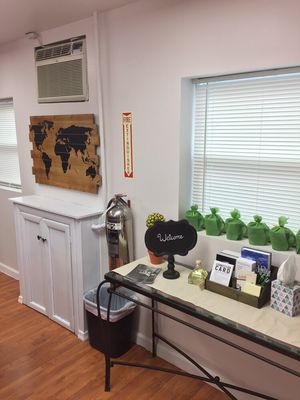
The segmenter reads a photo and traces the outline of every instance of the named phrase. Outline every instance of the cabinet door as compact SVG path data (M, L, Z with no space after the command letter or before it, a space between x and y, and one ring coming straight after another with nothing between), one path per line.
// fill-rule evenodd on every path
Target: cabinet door
M45 270L45 266L43 254L43 244L41 238L41 234L40 223L43 218L22 212L20 213L21 219L21 229L22 243L20 243L22 250L22 267L24 278L24 295L23 302L29 306L44 314L48 314L47 306L48 304L47 288L46 283L47 272Z
M45 261L47 264L48 277L49 281L48 286L49 303L48 310L48 316L53 320L70 330L74 331L73 301L72 282L71 248L70 233L70 229L69 225L62 223L46 219L41 220L42 236L46 239L45 244L45 252L46 250Z

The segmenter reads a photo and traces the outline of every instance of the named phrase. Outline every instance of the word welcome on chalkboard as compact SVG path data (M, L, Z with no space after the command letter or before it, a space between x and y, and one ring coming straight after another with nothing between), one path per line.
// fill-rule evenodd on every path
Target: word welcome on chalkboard
M165 255L186 255L195 245L197 241L197 232L186 220L176 221L171 220L167 222L156 222L153 227L147 230L145 234L145 241L146 247L156 255L158 256Z
M186 255L195 245L197 241L197 233L194 227L189 224L187 220L183 220L176 222L171 220L167 222L156 222L153 227L148 229L145 234L145 243L147 248L157 256L168 255L168 263L167 270L162 273L165 279L177 279L180 275L178 271L175 271L174 258L174 254L182 255Z

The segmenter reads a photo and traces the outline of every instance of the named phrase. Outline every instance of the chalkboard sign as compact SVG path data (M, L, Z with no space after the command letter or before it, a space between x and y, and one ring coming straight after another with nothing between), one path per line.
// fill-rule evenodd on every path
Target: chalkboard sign
M186 220L176 221L171 220L167 222L156 222L153 227L147 230L145 234L145 243L147 248L157 256L168 255L168 270L164 272L163 276L168 279L175 279L179 277L179 273L174 268L174 254L182 255L182 256L187 254L195 245L197 241L197 233L193 226L189 224Z

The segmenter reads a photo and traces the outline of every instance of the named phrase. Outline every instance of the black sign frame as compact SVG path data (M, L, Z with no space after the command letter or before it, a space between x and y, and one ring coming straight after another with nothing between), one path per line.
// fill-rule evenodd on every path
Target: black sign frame
M174 254L185 256L197 243L197 232L193 226L189 224L187 220L183 219L184 220L176 221L170 220L166 222L157 221L154 226L148 229L145 234L145 246L156 255L159 256L168 255L168 269L163 274L164 277L168 279L177 279L180 275L178 271L175 271L174 260Z

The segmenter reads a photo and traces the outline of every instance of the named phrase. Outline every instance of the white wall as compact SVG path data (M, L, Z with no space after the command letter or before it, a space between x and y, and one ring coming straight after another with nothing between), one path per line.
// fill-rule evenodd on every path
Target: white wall
M107 70L105 91L107 123L106 130L107 152L114 158L109 167L108 184L111 192L120 191L130 194L135 215L137 244L137 256L143 256L145 249L143 240L145 216L156 209L171 218L177 218L179 203L179 175L181 96L181 81L183 77L215 75L295 65L300 65L299 40L300 27L297 16L300 10L300 5L298 1L263 0L240 1L232 0L193 0L177 1L154 0L137 2L122 8L114 10L106 14L102 26L107 42ZM121 141L121 114L125 111L131 111L133 115L134 157L135 179L123 179ZM186 131L182 134L188 136L190 132Z
M43 185L37 185L32 174L32 160L30 156L32 145L29 141L29 118L33 115L77 114L92 113L96 115L96 123L99 123L99 108L97 92L97 66L96 47L94 29L93 17L41 33L43 43L45 44L85 34L87 38L89 93L89 101L76 103L37 104L37 87L34 60L34 47L39 45L37 41L24 39L0 47L0 98L13 97L16 117L16 124L22 187L22 194L26 195L34 193L92 206L98 206L101 210L104 205L102 187L97 195ZM9 191L0 188L0 215L1 219L0 240L0 262L17 271L15 236L13 222L12 208L7 199L21 195L19 192Z
M178 216L180 187L179 182L180 171L179 162L181 146L189 132L180 132L181 122L181 80L185 77L214 75L294 65L300 65L299 39L300 29L299 20L300 2L291 0L197 0L143 0L106 13L100 16L101 68L103 75L104 118L107 165L108 197L115 192L125 192L131 198L135 221L136 257L144 256L145 250L144 241L145 219L149 212L157 210L174 219ZM97 196L35 184L31 173L30 144L28 140L29 115L76 113L95 113L99 118L98 103L96 92L96 71L95 42L93 34L93 20L91 18L43 33L42 38L45 43L82 34L87 34L90 93L90 101L86 103L42 105L37 104L33 54L34 43L22 40L0 48L0 97L14 96L23 190L24 194L37 193L103 207L103 197L101 189ZM265 391L281 400L291 400L297 398L298 380L269 367L262 366L222 346L178 329L172 328L173 339L188 337L186 347L225 377ZM16 261L14 239L11 225L12 217L2 218L2 213L10 213L5 195L0 195L1 234L0 260L15 268ZM122 143L122 112L133 112L134 179L124 179L123 174ZM234 370L230 359L239 363L239 371ZM9 241L7 254L1 253ZM194 350L201 345L203 350Z
M181 110L181 82L184 77L230 73L299 64L298 37L300 28L296 17L300 7L298 1L263 0L246 1L224 0L141 0L124 7L104 13L100 18L101 68L103 75L104 114L107 167L108 198L116 192L126 192L131 199L135 220L136 256L142 256L146 250L143 241L146 217L149 212L157 210L174 219L178 217L179 197L187 191L179 189L179 166L180 150L188 140L189 131L180 132ZM0 47L0 97L13 96L15 107L23 194L36 193L102 207L105 201L101 188L98 195L87 194L34 183L30 153L31 144L28 139L29 115L94 112L99 123L99 110L97 94L97 63L94 32L93 17L42 33L42 42L47 43L82 34L87 35L90 102L82 103L38 104L36 98L36 80L34 68L33 47L39 43L25 39ZM121 113L125 111L133 112L134 179L124 179L123 173ZM10 248L11 257L5 256L10 265L16 267L13 253ZM1 242L13 242L13 238L0 233ZM10 212L6 204L0 213ZM5 231L6 224L1 231Z
M300 64L299 40L300 32L299 17L300 5L299 1L259 0L240 1L232 0L187 0L183 1L153 0L134 3L126 7L108 12L101 21L102 33L106 40L106 51L107 65L104 92L107 154L114 160L109 164L108 178L109 192L122 191L130 196L135 217L136 249L137 256L143 256L146 250L143 241L145 229L144 222L148 213L156 210L164 213L167 217L176 219L178 215L180 191L179 182L180 173L179 164L181 146L189 132L180 132L181 122L181 82L184 77L215 75L290 66ZM230 380L241 383L250 388L259 389L281 400L291 400L298 397L299 380L275 369L256 362L212 341L167 324L169 333L175 342L186 338L185 348L204 361L207 366ZM136 177L132 180L123 179L121 113L127 111L133 112L134 171ZM140 342L145 343L147 316L142 314L140 328ZM296 363L267 352L268 356L284 362L296 368ZM239 399L251 399L245 395L239 395ZM177 359L178 365L185 365ZM262 352L257 346L255 351Z

